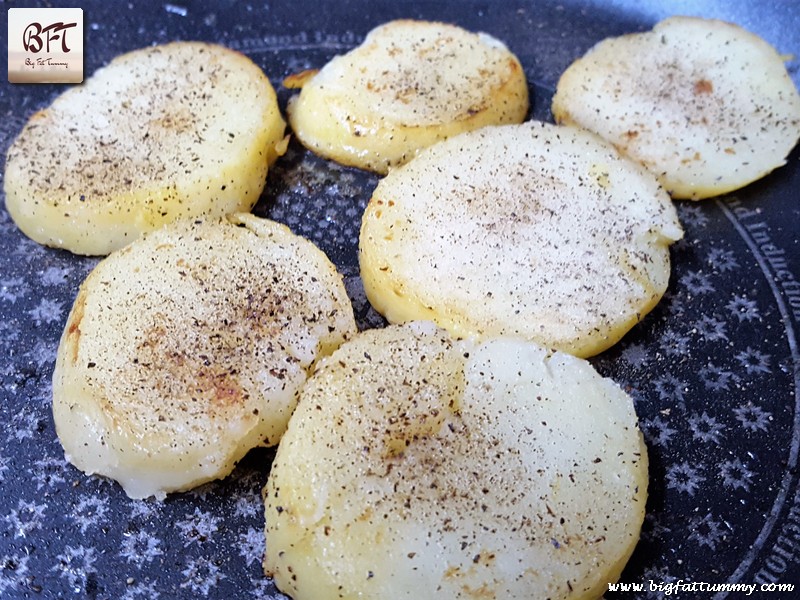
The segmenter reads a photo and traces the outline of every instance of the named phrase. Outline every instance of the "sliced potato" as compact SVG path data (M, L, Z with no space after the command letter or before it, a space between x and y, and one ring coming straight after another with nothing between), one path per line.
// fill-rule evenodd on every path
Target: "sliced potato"
M7 209L22 231L37 242L88 255L104 255L127 244L142 233L182 217L215 216L252 209L262 192L268 167L285 149L284 126L272 85L259 67L242 54L213 44L178 42L134 51L118 57L79 86L64 92L47 108L34 114L8 150L4 180Z
M763 39L735 25L720 21L689 17L671 17L657 24L652 31L603 40L569 67L559 80L552 107L557 122L578 124L597 133L652 170L674 198L701 199L736 190L780 167L800 137L800 97L783 63L784 59Z
M290 124L301 142L316 153L344 164L371 170L384 174L392 167L408 161L422 148L458 133L493 124L522 122L528 110L528 93L526 79L519 61L502 43L488 35L471 33L453 25L435 22L400 20L387 23L371 31L360 46L344 55L336 57L316 74L305 73L287 79L287 87L302 87L301 93L290 100L287 110Z
M227 475L250 448L278 443L296 403L298 392L318 358L328 354L356 330L352 309L341 278L321 251L283 226L245 213L222 218L180 222L151 233L101 261L81 287L62 336L53 379L53 410L57 431L69 461L83 471L117 479L131 498L160 497Z
M644 515L647 486L647 456L631 398L611 381L600 377L586 361L561 353L552 354L529 342L496 339L480 345L453 341L447 333L427 322L362 332L322 362L304 388L297 409L280 444L265 488L266 546L265 569L281 590L298 600L315 599L484 598L510 599L549 598L597 598L618 578L637 541Z
M520 337L580 356L594 355L616 342L658 302L667 287L670 272L669 245L683 235L674 207L652 174L589 132L575 128L531 122L520 125L489 127L440 142L380 181L364 213L361 227L359 257L364 288L371 304L391 322L432 320L459 336L483 338L499 335Z

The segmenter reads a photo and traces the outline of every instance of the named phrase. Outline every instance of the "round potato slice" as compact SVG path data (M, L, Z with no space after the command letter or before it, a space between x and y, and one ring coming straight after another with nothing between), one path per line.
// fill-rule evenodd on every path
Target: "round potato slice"
M631 398L609 380L601 378L586 361L561 353L550 353L530 342L496 339L480 345L456 341L430 323L416 323L363 332L322 362L303 390L298 407L281 442L265 488L266 547L265 570L293 599L508 598L565 598L597 598L618 578L638 539L644 515L647 492L647 456Z
M767 42L738 26L720 21L688 17L672 17L657 24L652 31L603 40L569 67L561 77L551 106L557 122L578 124L597 133L652 170L674 198L702 199L735 190L768 174L785 163L785 159L800 137L800 97L783 63L784 59Z
M666 289L670 272L669 245L683 235L673 204L651 174L588 131L529 121L521 125L489 127L440 142L386 177L377 186L363 216L359 245L360 267L366 293L372 305L390 321L432 320L461 337L516 336L580 356L594 355L615 343L659 301Z
M336 57L316 74L305 73L288 79L285 85L302 87L301 93L290 100L287 110L290 125L302 143L316 153L339 162L384 174L392 167L408 161L420 149L450 136L487 125L522 122L528 110L528 92L526 79L518 59L499 41L486 34L475 34L450 24L398 19L371 31L360 46L344 55Z
M104 255L127 244L142 233L182 217L217 216L252 209L262 192L268 167L285 150L284 125L273 88L261 69L244 55L217 45L193 42L178 42L137 50L118 57L79 86L64 92L47 108L35 113L9 148L4 179L7 209L21 230L36 242L87 255Z
M184 490L228 474L250 448L276 444L283 433L302 386L318 358L328 354L356 330L352 309L341 278L323 253L306 240L292 234L285 226L244 213L222 218L175 223L143 237L100 262L81 287L61 338L53 380L53 411L57 432L69 461L87 473L104 475L117 480L132 499Z

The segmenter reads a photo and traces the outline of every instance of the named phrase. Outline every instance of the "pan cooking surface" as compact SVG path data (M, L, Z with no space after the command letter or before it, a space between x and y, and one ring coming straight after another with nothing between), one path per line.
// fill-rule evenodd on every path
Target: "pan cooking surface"
M650 497L642 537L621 582L643 584L644 591L608 595L623 598L660 597L667 583L800 583L800 490L797 472L800 404L800 235L800 152L794 150L785 167L741 191L702 203L676 203L687 235L672 249L673 271L669 291L659 306L618 345L592 361L633 395L650 454ZM0 598L284 598L260 569L264 547L261 491L274 450L253 451L229 478L159 502L129 500L115 483L84 475L66 463L51 420L50 383L58 341L78 286L98 260L40 247L19 232L3 207L0 211L0 351L4 354L0 432ZM565 67L603 37L643 30L670 14L699 14L732 20L762 35L783 53L800 53L800 7L789 1L749 7L743 2L710 2L700 14L683 2L355 2L236 3L230 0L218 3L187 2L138 4L83 2L87 75L119 53L150 44L180 39L200 39L224 44L250 56L272 79L283 107L290 93L279 85L288 73L322 66L329 58L356 45L370 28L396 17L441 19L498 36L520 57L531 87L533 119L552 120L548 107L558 77ZM383 326L383 319L368 306L358 275L356 249L360 217L378 177L320 159L294 143L270 173L267 187L254 213L283 222L319 245L342 271L361 328ZM3 154L28 117L64 90L63 85L3 85L0 89L0 138ZM711 597L686 590L672 597ZM799 80L796 61L788 63L796 85Z

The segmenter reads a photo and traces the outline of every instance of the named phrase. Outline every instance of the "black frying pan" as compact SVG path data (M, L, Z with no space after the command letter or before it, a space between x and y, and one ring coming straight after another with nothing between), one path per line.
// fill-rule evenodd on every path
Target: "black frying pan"
M674 598L726 597L699 584L800 584L800 488L798 484L800 381L800 152L794 151L785 167L737 193L704 202L677 204L687 237L673 248L673 276L667 297L625 340L593 361L598 369L624 385L634 397L650 453L650 501L641 540L621 582L642 585L643 591L608 594L620 598L660 597L668 584L684 583ZM84 475L65 463L50 414L50 381L58 339L79 283L97 261L38 246L21 235L3 207L0 218L0 349L3 381L0 408L0 598L281 598L261 572L263 518L260 495L274 452L252 452L231 477L159 503L129 500L115 483ZM370 28L396 17L439 19L487 32L506 42L522 61L532 91L531 117L550 121L549 102L563 68L603 37L642 30L671 14L698 14L734 21L765 37L783 53L800 53L800 5L792 2L610 0L605 1L390 1L196 2L177 0L171 3L67 2L84 8L87 75L119 53L149 44L180 39L199 39L222 43L250 55L273 80L283 105L290 93L279 86L284 75L322 64L355 45ZM361 328L384 324L366 303L358 277L356 247L360 215L378 178L319 159L295 143L273 170L255 213L283 222L317 243L344 273ZM3 85L0 89L0 141L3 153L29 116L63 90L62 85ZM2 7L40 5L7 1ZM798 84L797 60L789 68Z

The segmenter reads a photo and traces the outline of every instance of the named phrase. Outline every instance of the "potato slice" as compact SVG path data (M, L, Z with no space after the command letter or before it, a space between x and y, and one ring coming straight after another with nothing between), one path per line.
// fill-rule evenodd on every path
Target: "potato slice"
M683 235L674 207L652 175L589 132L575 128L531 122L520 125L489 127L440 142L378 183L364 214L360 234L360 267L366 293L372 305L390 321L432 320L459 336L517 336L580 356L596 354L616 342L658 302L667 287L670 270L668 245Z
M341 277L321 251L283 226L245 213L222 218L175 223L142 238L100 262L81 287L62 336L53 379L53 410L57 431L69 461L83 471L115 478L131 498L160 497L227 475L250 448L278 443L296 403L298 392L318 358L328 354L357 329Z
M603 40L569 67L561 77L551 106L557 122L576 124L594 131L652 170L674 198L702 199L736 190L780 167L800 137L800 97L783 63L784 59L764 40L738 26L720 21L689 17L671 17L657 24L652 31Z
M534 589L538 598L597 598L618 578L638 539L647 497L647 455L631 398L609 380L601 378L586 361L561 353L551 354L529 342L496 339L477 346L469 342L456 342L430 323L416 323L362 332L321 363L303 390L298 407L281 442L265 488L266 546L265 570L282 590L297 600L327 598L391 600L397 598L530 598Z
M242 54L213 44L178 42L134 51L118 57L79 86L64 92L47 108L34 114L8 150L5 173L6 205L12 217L23 232L37 242L87 255L104 255L127 244L142 233L182 217L215 216L252 209L262 192L269 165L285 150L284 125L272 86L260 68Z
M398 19L371 31L360 46L344 55L336 57L315 75L304 74L289 78L288 85L302 88L301 93L290 100L287 110L290 124L301 142L316 153L344 164L371 170L384 174L392 167L408 161L422 148L458 133L493 124L522 122L528 110L527 82L519 61L501 42L486 34L475 34L450 24Z

